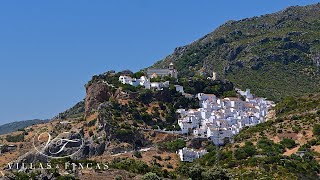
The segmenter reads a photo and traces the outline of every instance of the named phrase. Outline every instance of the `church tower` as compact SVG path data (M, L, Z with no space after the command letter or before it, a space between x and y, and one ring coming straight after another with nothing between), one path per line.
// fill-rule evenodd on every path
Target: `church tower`
M174 64L171 62L169 65L169 70L174 70Z
M214 71L212 75L212 80L217 80L217 75Z

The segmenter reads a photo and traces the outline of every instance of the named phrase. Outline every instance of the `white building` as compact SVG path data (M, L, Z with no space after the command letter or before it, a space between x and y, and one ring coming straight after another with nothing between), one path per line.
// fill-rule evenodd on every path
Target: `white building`
M170 83L171 82L168 81L164 82L151 82L151 88L153 88L159 90L160 90L166 87L169 87Z
M246 89L246 91L243 91L239 89L237 89L237 92L241 95L247 98L248 99L252 99L253 97L253 96L250 91L250 89Z
M163 82L155 82L151 83L149 79L145 76L141 76L140 79L132 78L128 76L121 76L120 75L119 80L122 84L128 84L136 87L140 85L141 87L142 85L145 89L149 89L154 88L159 90L165 87L169 87L169 81Z
M184 93L184 89L183 86L178 85L174 85L176 89L177 92Z
M153 69L151 68L147 69L147 73L146 71L148 78L164 77L167 76L175 78L179 77L178 76L178 71L174 68L174 64L172 63L170 63L168 69Z
M211 127L208 127L207 132L207 137L216 145L222 145L226 143L228 141L230 141L230 139L233 135L231 128L227 129L225 128L223 129Z
M208 153L206 150L203 150L197 151L193 149L189 149L185 147L184 148L179 150L177 153L179 156L181 161L189 162L193 162L194 160L199 158Z

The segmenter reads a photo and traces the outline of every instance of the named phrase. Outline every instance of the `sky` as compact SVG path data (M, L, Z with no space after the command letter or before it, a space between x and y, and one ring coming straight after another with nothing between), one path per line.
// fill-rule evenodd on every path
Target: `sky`
M320 2L312 0L267 0L263 1L251 0L158 0L57 0L53 1L33 0L12 0L0 2L0 125L9 122L39 118L48 119L74 105L85 97L85 90L84 85L91 79L92 75L98 74L111 70L119 71L125 69L136 71L149 66L173 52L174 48L188 44L211 32L220 25L229 20L238 20L249 17L261 15L278 11L293 5L305 5Z

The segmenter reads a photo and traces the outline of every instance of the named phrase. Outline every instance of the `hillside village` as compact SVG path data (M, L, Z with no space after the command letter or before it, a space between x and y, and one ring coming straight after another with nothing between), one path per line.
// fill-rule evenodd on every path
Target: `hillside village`
M273 102L268 101L264 98L255 97L251 94L249 89L242 91L238 88L237 91L245 100L239 98L231 97L220 99L213 94L207 94L201 93L197 94L197 97L200 101L201 108L197 109L189 109L191 110L179 109L178 112L180 113L181 117L178 122L183 134L192 134L196 137L205 137L211 139L215 145L222 145L229 141L232 136L239 133L240 130L247 126L253 126L265 121L265 117L269 109L273 106Z
M161 179L189 179L193 180L236 179L320 179L320 46L319 34L320 3L312 5L304 6L293 6L278 12L235 21L228 21L212 32L188 45L175 48L174 52L150 67L137 72L126 70L118 72L111 70L102 74L95 75L85 86L86 95L84 100L50 120L42 123L24 122L20 125L1 126L4 131L0 136L0 179L134 179L138 180ZM49 145L44 140L44 152L63 147L57 158L49 158L35 147L35 138L46 140L37 135L46 131L55 139L63 132L76 132L80 136L70 135L72 139L82 137L84 144L80 147L75 144L53 143ZM107 163L106 171L89 167ZM51 164L53 168L42 167L42 163ZM61 167L72 163L73 168ZM73 150L78 152L67 157ZM17 168L10 168L10 164Z
M200 109L178 109L177 113L181 114L178 120L178 124L182 131L174 132L188 135L192 135L192 138L209 138L215 145L220 146L232 141L232 137L240 132L244 127L253 126L264 122L269 109L275 105L272 101L269 101L265 98L255 97L250 91L248 88L245 92L240 89L235 89L239 97L227 97L220 99L216 95L212 94L199 93L193 96L199 100ZM121 75L118 80L123 84L128 84L136 87L141 86L147 89L161 90L170 86L170 81L158 82L151 82L151 79L159 77L162 78L168 76L177 79L178 73L174 68L173 62L172 64L171 62L168 69L148 69L146 75L137 79L126 75ZM179 156L182 161L187 161L191 162L195 159L200 157L206 154L206 150L196 151L192 149L183 148L178 151ZM174 85L177 92L184 94L184 87L179 85ZM213 71L213 76L207 79L216 80L216 73Z
M251 94L248 88L245 92L237 88L237 91L245 100L238 98L231 97L220 99L213 94L207 94L201 93L197 94L197 98L200 100L201 108L197 109L191 109L187 110L183 109L179 109L178 111L182 117L177 121L183 134L192 134L194 138L198 137L210 139L214 144L218 146L226 144L228 142L232 142L232 137L240 132L241 129L248 126L253 126L265 122L267 113L270 108L274 106L274 103L263 98L255 97ZM192 149L184 149L178 151L181 161L185 161L192 162L193 160L202 156L207 153L204 151L196 151Z

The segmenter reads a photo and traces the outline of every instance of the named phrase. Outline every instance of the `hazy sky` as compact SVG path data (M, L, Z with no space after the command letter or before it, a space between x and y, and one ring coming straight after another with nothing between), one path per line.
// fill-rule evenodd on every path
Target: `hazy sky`
M150 65L173 52L175 47L185 45L212 31L227 20L235 20L274 12L292 5L304 5L320 2L312 0L218 0L101 0L57 0L53 1L33 0L9 0L0 2L0 123L37 118L49 118L71 106L85 97L84 84L90 79L92 75L101 73L111 69L117 70L128 69L135 71Z

